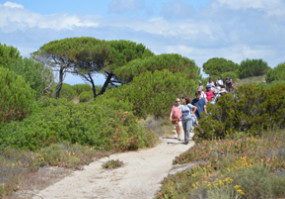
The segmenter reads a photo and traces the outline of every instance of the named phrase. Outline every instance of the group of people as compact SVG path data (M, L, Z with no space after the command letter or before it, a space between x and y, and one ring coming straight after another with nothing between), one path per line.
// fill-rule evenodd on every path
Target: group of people
M206 103L216 104L217 100L218 102L219 97L225 93L230 93L233 88L234 88L234 84L232 80L228 75L226 78L224 82L222 79L220 75L218 79L215 84L210 76L205 92L203 88L202 82L200 82L198 90L201 91L202 97L205 99Z
M210 77L206 87L206 91L204 93L203 85L201 81L198 89L195 93L195 98L191 101L189 97L186 96L182 97L182 104L179 98L176 99L175 104L171 109L170 118L169 118L176 127L177 136L179 141L181 141L182 133L182 127L184 132L184 144L188 144L190 140L190 132L193 132L195 124L198 125L198 119L201 118L203 111L207 118L207 103L216 104L220 96L221 96L225 93L230 93L234 86L233 82L228 75L224 82L220 76L216 82L216 85L213 81L211 77Z

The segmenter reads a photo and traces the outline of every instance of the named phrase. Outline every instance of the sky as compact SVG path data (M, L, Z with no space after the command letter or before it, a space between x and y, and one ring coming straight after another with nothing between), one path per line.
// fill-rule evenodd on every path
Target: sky
M215 57L222 57L238 63L247 59L262 59L272 68L285 61L285 0L279 0L103 0L13 0L9 1L0 0L0 43L16 47L23 57L29 57L31 53L37 50L43 45L51 41L71 37L91 36L98 39L111 40L117 40L122 39L144 44L148 48L156 54L169 53L177 53L195 61L202 71L203 64L209 59ZM74 84L83 82L79 77L68 75L64 81L65 83ZM104 76L96 75L96 84L103 84Z

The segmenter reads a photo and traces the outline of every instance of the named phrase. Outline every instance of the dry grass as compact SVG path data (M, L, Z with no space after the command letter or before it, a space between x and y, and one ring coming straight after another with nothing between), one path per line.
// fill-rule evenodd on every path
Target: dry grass
M8 148L0 152L0 198L4 197L8 198L16 196L19 198L21 194L13 194L13 192L33 194L33 190L41 189L55 182L71 172L72 170L81 169L81 166L88 164L94 160L94 158L100 158L110 154L109 153L101 152L95 150L91 147L83 146L76 144L73 145L66 143L54 144L37 152L26 151L18 149ZM23 198L29 198L28 196Z

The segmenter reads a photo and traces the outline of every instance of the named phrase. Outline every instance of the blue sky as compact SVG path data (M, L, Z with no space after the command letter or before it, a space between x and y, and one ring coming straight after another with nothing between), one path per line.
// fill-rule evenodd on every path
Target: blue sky
M279 0L150 0L63 0L16 0L6 1L0 0L0 42L18 48L22 55L28 57L30 53L38 49L44 44L50 41L70 37L90 36L95 38L108 40L119 39L124 39L142 43L156 54L169 53L177 53L194 60L200 68L211 57L223 57L238 63L246 59L262 59L267 62L269 66L274 67L285 61L285 0ZM70 84L81 83L79 78L70 75L66 77L65 82ZM104 78L98 75L96 84L101 84Z

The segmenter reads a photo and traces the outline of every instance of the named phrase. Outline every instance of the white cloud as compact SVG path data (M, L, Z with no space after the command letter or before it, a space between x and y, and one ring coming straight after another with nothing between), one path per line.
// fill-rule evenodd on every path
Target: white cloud
M145 1L143 0L112 0L112 1L109 5L109 13L120 14L124 13L123 14L127 12L131 12L134 13L139 11L145 8Z
M194 9L191 5L186 3L185 1L181 0L177 0L170 2L164 5L164 6L162 9L161 14L166 18L186 18L190 18L195 14L195 10Z
M80 17L74 15L70 15L63 13L56 14L50 15L42 15L23 9L23 6L9 2L5 2L4 6L0 6L0 30L3 32L11 32L20 30L21 31L25 31L28 29L36 28L43 29L52 29L57 31L62 30L70 30L75 28L86 27L97 27L99 22L96 22L96 17L91 18L91 19Z
M19 4L7 1L8 2L6 2L2 5L5 7L14 8L18 8L22 9L25 7ZM0 5L1 7L1 3Z
M57 39L61 39L66 37L87 36L108 40L113 39L123 39L130 40L142 43L157 54L164 53L178 53L189 58L194 60L200 66L209 59L213 57L223 57L234 61L238 63L247 58L261 58L269 63L270 66L275 66L279 63L284 62L285 28L285 24L284 17L275 17L278 13L284 15L282 11L282 2L277 0L272 0L272 5L268 5L269 1L265 0L259 1L255 0L249 1L241 0L239 1L211 0L215 2L188 16L186 12L190 9L186 6L177 5L176 16L170 19L161 12L162 16L156 17L129 17L128 15L118 16L87 16L71 15L64 13L58 13L51 15L43 15L26 10L22 7L0 6L0 42L9 42L18 48L17 42L21 42L20 47L26 51L30 49L36 50L45 43ZM145 1L120 1L122 5L116 12L121 9L129 12L139 12L143 10L144 2ZM130 4L130 7L126 8L123 7ZM13 37L6 36L13 33ZM137 2L141 2L141 5L136 5ZM112 2L119 3L118 0Z
M218 0L218 3L222 6L227 6L232 9L236 10L243 9L254 9L261 10L268 14L270 16L274 15L277 16L285 15L284 8L285 10L285 6L284 1L280 0L235 0Z
M248 8L261 9L266 9L270 7L277 5L275 4L280 4L280 0L245 0L218 0L218 2L222 5L226 5L233 9L244 9Z

